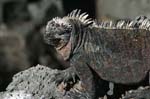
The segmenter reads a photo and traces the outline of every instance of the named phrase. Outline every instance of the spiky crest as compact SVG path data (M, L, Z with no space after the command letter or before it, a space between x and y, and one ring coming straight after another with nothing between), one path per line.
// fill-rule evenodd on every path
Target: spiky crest
M73 10L70 14L69 13L67 17L63 17L65 18L69 18L81 21L83 24L88 25L92 24L93 22L94 21L90 18L88 18L89 15L85 12L83 13L82 14L80 9L75 9L77 10Z
M149 19L145 16L139 16L137 17L133 20L120 20L116 22L117 21L109 21L99 22L95 20L91 19L93 18L88 18L89 15L85 12L83 13L82 14L80 9L76 9L74 10L66 16L62 18L63 19L56 17L57 18L53 18L53 22L54 21L57 23L61 23L70 27L71 29L71 24L70 24L65 20L70 19L74 19L79 21L83 23L81 24L90 25L92 27L102 28L107 29L141 29L150 30L150 19Z
M150 30L150 19L149 19L145 16L139 16L134 19L136 20L120 20L116 22L114 21L108 21L100 22L94 21L92 27L95 27L107 29L141 29Z

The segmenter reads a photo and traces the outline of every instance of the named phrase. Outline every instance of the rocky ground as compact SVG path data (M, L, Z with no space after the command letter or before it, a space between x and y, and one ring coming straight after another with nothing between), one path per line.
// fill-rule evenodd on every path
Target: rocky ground
M32 67L24 71L22 71L14 75L13 78L12 82L10 83L6 89L6 91L0 93L0 99L89 99L87 94L85 90L84 92L83 89L81 85L80 80L76 80L75 82L71 81L65 82L67 83L62 82L58 84L56 83L56 79L60 78L63 73L68 72L65 70L61 71L63 70L51 69L51 68L40 65L36 65L38 66ZM126 91L125 95L123 95L118 99L150 99L150 87L148 86L144 87L139 87L138 89ZM108 95L103 95L105 96L100 96L96 99L111 99L106 96Z

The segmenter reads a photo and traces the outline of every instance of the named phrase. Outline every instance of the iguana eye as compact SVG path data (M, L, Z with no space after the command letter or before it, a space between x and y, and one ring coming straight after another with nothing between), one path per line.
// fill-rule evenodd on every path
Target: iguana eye
M66 32L59 32L58 35L62 35L66 34Z

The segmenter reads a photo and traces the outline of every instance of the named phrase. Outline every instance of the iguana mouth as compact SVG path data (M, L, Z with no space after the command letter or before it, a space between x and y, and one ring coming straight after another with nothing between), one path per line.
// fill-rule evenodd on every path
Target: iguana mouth
M71 51L71 42L69 41L69 42L58 46L57 48L56 46L57 53L58 51L59 55L60 53L64 60L65 60L69 59Z
M51 45L56 46L57 46L61 39L57 38L59 39L52 39L51 41Z
M60 38L55 39L57 38L53 39L49 39L51 38L45 40L47 44L48 44L54 47L57 47L59 43L61 40Z

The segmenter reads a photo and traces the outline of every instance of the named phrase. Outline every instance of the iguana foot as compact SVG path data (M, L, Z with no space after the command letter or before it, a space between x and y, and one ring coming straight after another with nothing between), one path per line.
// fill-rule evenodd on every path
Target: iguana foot
M71 67L67 69L62 71L60 74L56 75L55 80L55 81L57 85L63 82L64 83L66 83L72 81L74 83L78 80L77 77L77 76L73 68Z
M58 86L59 91L60 91L64 94L62 95L66 95L68 90L69 92L70 90L77 82L79 80L73 68L74 67L69 67L68 69L64 70L58 74L54 76L54 78L53 79L56 84L57 88Z
M91 90L91 86L92 86L90 82L85 82L85 80L82 81L82 79L80 79L76 73L73 67L69 67L68 69L64 70L59 74L55 75L55 77L53 79L58 87L58 90L65 96L69 94L67 93L73 92L70 90L74 90L74 92L80 93L81 95L81 93L86 96L85 99L95 99L91 97L93 97L93 90ZM75 99L77 98L72 98Z
M84 85L82 81L78 78L76 73L74 72L73 68L69 68L65 70L60 73L61 74L56 75L54 79L53 79L58 87L59 92L61 92L64 96L68 96L70 94L71 97L68 99L93 99L90 92L86 90ZM78 97L83 97L81 98L76 98ZM88 87L87 85L86 87Z

